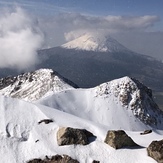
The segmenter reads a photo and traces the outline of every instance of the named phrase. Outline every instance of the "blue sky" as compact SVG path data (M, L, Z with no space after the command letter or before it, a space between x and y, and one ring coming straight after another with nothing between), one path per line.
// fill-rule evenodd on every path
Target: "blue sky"
M161 43L163 40L163 0L0 0L0 9L5 7L12 8L17 5L26 10L28 14L37 19L38 24L37 24L42 31L45 35L45 47L51 47L60 45L73 38L77 37L83 33L88 32L93 30L97 32L105 32L113 37L130 49L139 53L150 55L162 60L163 60L163 47ZM0 11L1 15L4 13Z

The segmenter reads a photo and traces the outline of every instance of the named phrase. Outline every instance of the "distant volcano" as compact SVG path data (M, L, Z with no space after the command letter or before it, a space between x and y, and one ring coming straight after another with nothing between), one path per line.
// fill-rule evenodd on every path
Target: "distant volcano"
M111 37L109 36L105 36L97 34L85 34L67 43L62 45L61 47L69 49L74 49L90 51L103 52L120 52L129 51L129 50L117 41Z

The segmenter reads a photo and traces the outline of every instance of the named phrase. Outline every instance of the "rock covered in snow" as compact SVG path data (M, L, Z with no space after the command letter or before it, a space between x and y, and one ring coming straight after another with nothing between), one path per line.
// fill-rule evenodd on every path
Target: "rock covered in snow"
M52 156L50 159L47 155L46 158L44 160L37 158L39 159L34 159L27 162L28 163L80 163L76 160L71 158L70 156L66 155L60 156L62 155L54 155L56 156Z
M0 94L6 96L22 99L29 101L34 101L41 98L42 97L51 92L55 92L54 93L69 89L72 89L77 86L68 80L64 78L56 72L50 69L39 69L39 70L32 72L25 73L17 76L18 77L9 77L0 79Z
M124 77L119 79L118 79L102 84L97 87L96 88L96 96L109 99L110 96L114 95L115 98L118 98L124 108L132 110L133 114L140 120L144 123L151 126L162 126L163 112L159 109L157 105L154 101L152 95L152 91L144 85L137 80L129 77Z

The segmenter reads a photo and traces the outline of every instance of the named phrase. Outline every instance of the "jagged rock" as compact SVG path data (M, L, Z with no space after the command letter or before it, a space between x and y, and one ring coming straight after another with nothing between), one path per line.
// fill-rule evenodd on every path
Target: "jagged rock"
M138 147L138 145L124 132L126 131L120 130L116 131L112 130L113 131L108 131L104 142L112 147L116 149L118 149L126 147Z
M54 155L56 156L52 156L50 159L47 155L46 158L44 160L38 159L34 159L27 162L28 163L79 163L77 160L73 159L69 156L65 155L61 156L62 155Z
M147 150L148 156L152 157L154 159L159 163L163 163L163 140L159 140L161 141L152 141L152 143L148 146Z
M140 135L144 135L147 134L152 133L152 130L146 130L142 133L140 133Z
M38 124L40 124L44 122L46 124L52 123L54 121L51 119L44 119L38 122Z
M61 129L60 127L57 133L57 139L58 145L70 145L74 144L76 145L78 144L85 145L89 144L89 139L90 137L94 137L94 135L90 132L84 129L76 129L68 127L62 127Z

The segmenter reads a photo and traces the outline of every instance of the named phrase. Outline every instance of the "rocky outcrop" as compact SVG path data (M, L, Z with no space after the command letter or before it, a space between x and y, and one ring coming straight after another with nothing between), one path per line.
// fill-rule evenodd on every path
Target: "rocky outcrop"
M138 147L138 145L124 132L126 131L120 130L116 131L112 130L113 131L108 131L104 142L114 148L117 149L129 147Z
M66 155L60 156L62 155L56 155L54 156L53 156L50 158L46 156L46 158L44 160L40 159L34 159L27 162L28 163L79 163L77 160L73 159L70 157Z
M163 140L159 140L161 141L154 141L148 146L147 150L148 156L152 157L154 159L159 163L163 163Z
M74 144L75 145L79 144L82 145L86 145L90 143L89 138L94 137L95 137L92 133L84 129L76 129L68 127L62 127L61 129L60 127L57 133L57 141L59 146L66 145L70 145Z
M114 99L119 101L123 107L128 109L132 111L133 115L142 122L152 127L163 130L162 129L163 123L162 118L163 120L163 113L159 108L155 102L152 95L152 90L148 88L136 79L127 76L122 78L118 79L105 83L102 84L97 87L96 94L97 98L99 95L100 97L108 99L114 95L113 97Z

